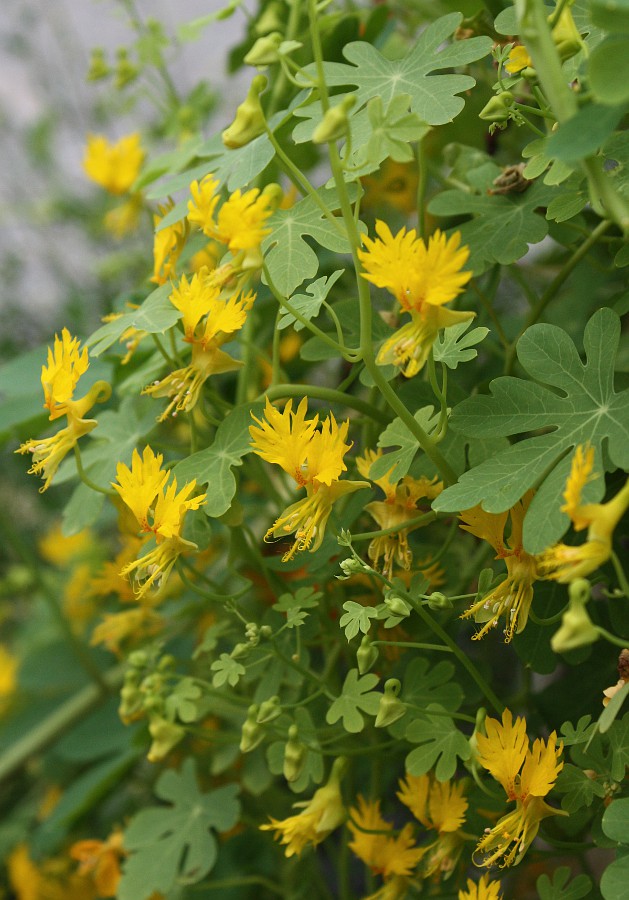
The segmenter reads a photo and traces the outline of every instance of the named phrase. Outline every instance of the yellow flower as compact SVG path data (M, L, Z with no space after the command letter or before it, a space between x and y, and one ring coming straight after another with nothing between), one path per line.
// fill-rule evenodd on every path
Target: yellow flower
M15 691L17 683L18 660L4 645L0 644L0 715L3 713Z
M107 212L104 218L104 227L115 239L120 240L137 230L140 222L140 218L144 203L144 199L141 193L138 192L131 195L127 201L111 210Z
M83 418L96 402L107 400L112 392L110 386L104 381L97 381L84 397L77 400L73 399L74 391L81 376L89 366L86 347L81 352L78 338L72 338L68 330L64 328L61 337L55 335L54 348L48 348L47 364L42 367L41 379L45 398L44 406L50 411L49 420L53 421L65 414L67 418L67 426L51 437L43 439L31 439L22 444L16 452L21 454L29 452L33 454L33 464L28 473L40 475L46 480L39 492L47 489L62 460L77 443L80 437L92 431L98 425L96 420Z
M320 423L318 415L306 420L307 398L302 399L296 412L292 412L292 401L288 401L282 413L276 410L267 398L264 421L252 416L256 424L249 427L253 450L266 461L279 465L294 479L298 486L306 488L306 497L286 508L265 536L265 541L271 537L278 538L294 533L296 538L292 548L282 557L286 562L298 551L310 548L313 553L320 547L333 504L339 497L367 486L367 482L351 481L339 482L340 474L348 468L342 459L352 444L345 444L350 421L345 421L339 426L332 414Z
M199 228L209 237L227 246L231 252L256 248L271 230L265 227L266 221L273 212L272 197L266 192L260 193L259 189L252 189L244 193L237 189L217 210L219 198L216 192L220 183L209 173L201 182L195 181L189 186L193 199L188 202L188 221Z
M461 830L469 803L464 796L464 783L439 782L432 776L426 775L418 776L406 775L406 781L400 780L397 796L411 811L417 820L427 829L437 831L437 838L422 848L423 854L422 877L427 878L440 876L447 879L453 872L462 851L465 839Z
M383 819L380 812L380 801L367 801L359 794L357 808L351 808L348 827L354 837L348 847L376 874L381 874L386 878L397 875L410 876L425 851L421 848L416 847L413 837L413 826L408 823L395 838L392 834L393 829L390 823ZM390 832L392 836L387 836L385 832Z
M104 898L115 897L121 876L120 861L125 854L122 844L123 834L119 831L115 831L104 841L92 839L75 842L69 850L70 857L79 862L78 874L82 876L90 876L93 882L99 897Z
M520 45L516 45L511 50L507 61L504 67L509 74L516 74L525 68L534 66L532 60L524 46Z
M219 183L212 174L207 174L200 182L196 180L190 184L190 192L193 199L188 201L188 212L187 216L189 224L196 226L206 233L214 228L214 212L219 199L217 192Z
M174 206L174 202L170 201L165 205L158 207L158 214L154 215L154 269L151 281L159 285L164 284L175 276L177 263L186 242L189 232L189 227L187 218L166 227L159 229L159 225Z
M50 564L61 567L67 566L77 558L86 555L94 546L94 538L88 528L70 536L63 535L60 523L56 522L38 542L38 549L42 557Z
M94 646L102 645L109 651L115 654L119 654L121 644L130 638L136 643L155 636L161 632L164 626L164 622L161 616L153 609L151 601L144 600L139 607L117 613L108 613L104 615L101 622L94 628L90 642Z
M426 244L422 238L416 238L415 229L408 232L404 228L394 237L385 222L376 221L377 239L363 238L366 249L358 252L365 271L362 276L377 286L388 289L397 299L403 312L410 312L411 320L385 341L378 354L377 363L381 365L392 364L399 367L406 377L412 377L424 366L439 330L470 319L476 314L441 308L461 293L473 273L461 271L469 256L469 248L460 246L460 232L448 238L438 228Z
M186 550L195 549L197 545L181 537L186 511L198 509L205 501L205 494L190 497L196 487L196 481L189 482L178 492L175 476L168 485L169 473L161 471L162 456L154 454L150 447L146 447L142 457L134 449L131 469L121 462L117 468L117 483L111 483L124 502L134 514L143 533L154 535L155 547L142 557L127 564L121 571L124 576L135 572L142 582L136 597L142 598L154 584L163 587L179 555Z
M459 889L458 896L458 900L501 900L502 896L500 893L500 883L495 881L490 881L489 876L485 874L481 878L477 884L471 879L467 879L467 890Z
M119 195L127 192L137 178L144 160L145 154L140 145L140 137L138 133L134 133L120 139L117 143L111 144L104 136L96 135L88 135L86 151L83 162L84 169L89 178L114 195Z
M15 900L95 900L95 891L90 879L76 873L71 873L69 860L61 858L52 858L46 860L38 866L31 859L26 844L20 844L10 853L7 863L9 882L14 894Z
M483 858L479 865L490 866L500 860L502 866L518 864L537 834L541 819L562 813L546 804L542 798L550 792L563 766L560 759L563 748L562 742L557 743L557 734L553 731L547 741L536 739L531 748L526 734L526 722L521 718L513 719L511 712L505 708L501 722L488 717L485 721L486 735L477 734L478 760L503 787L509 801L516 800L516 809L502 817L493 829L487 829L474 852Z
M616 526L629 507L629 478L621 490L609 502L582 504L581 499L583 488L591 480L594 463L594 448L579 445L575 451L564 494L565 502L561 509L569 515L575 531L588 530L586 543L573 547L559 542L540 555L540 571L545 578L563 583L567 583L590 574L602 566L610 557L613 551L613 533Z
M260 826L260 830L270 830L275 832L274 837L286 846L285 856L300 855L307 845L316 846L345 821L346 814L340 789L340 780L346 768L345 758L338 758L334 763L330 777L326 785L316 791L311 800L292 804L296 807L303 807L302 812L283 820L270 819L270 823Z
M497 626L500 617L505 616L505 641L509 643L515 633L520 633L526 624L534 593L533 586L536 579L540 577L539 566L539 557L527 553L523 548L522 537L523 520L534 494L530 490L511 510L498 514L485 512L480 505L461 513L462 529L490 543L497 553L496 559L504 559L507 569L507 576L496 588L476 602L463 614L463 618L474 617L475 621L485 623L473 639L481 639L491 627ZM503 533L508 516L512 522L509 538L505 541Z
M401 876L395 876L386 881L379 890L365 898L365 900L407 900L408 896L409 887L411 883L418 889L419 885L409 881L408 878Z
M368 550L368 556L376 568L383 558L382 572L388 579L392 578L394 563L407 571L411 568L412 556L408 541L408 534L420 525L416 524L410 528L404 528L405 524L416 517L422 511L419 506L420 500L433 500L443 489L443 483L434 478L430 479L423 476L418 480L407 475L397 482L392 482L390 478L391 468L382 478L373 480L385 493L385 500L377 500L366 505L365 509L375 520L381 530L398 527L398 531L371 539ZM368 478L372 464L382 456L382 451L367 450L363 457L358 457L356 461L360 474Z
M232 371L240 367L242 363L220 349L221 345L232 339L233 335L242 328L255 299L255 294L251 293L220 299L222 281L230 277L229 266L211 273L204 267L188 281L184 275L170 297L172 304L183 313L184 340L192 345L192 357L190 365L181 368L145 388L142 393L157 397L171 397L171 401L158 420L163 422L169 415L193 409L197 402L203 385L211 375Z

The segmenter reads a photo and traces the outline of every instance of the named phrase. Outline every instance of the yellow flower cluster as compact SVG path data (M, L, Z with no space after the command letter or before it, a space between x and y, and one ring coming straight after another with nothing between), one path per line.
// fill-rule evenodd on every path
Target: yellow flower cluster
M320 547L334 502L342 496L369 485L364 481L339 481L341 473L347 469L343 459L352 444L345 444L350 421L338 425L332 413L319 424L319 415L307 420L307 398L303 398L296 411L292 412L292 401L288 401L282 413L273 407L267 398L264 420L253 417L256 424L249 427L254 452L266 461L278 465L293 478L298 486L306 488L306 497L285 509L265 536L265 540L284 537L294 532L296 539L292 547L284 556L284 560L291 559L298 550L310 549L314 552Z

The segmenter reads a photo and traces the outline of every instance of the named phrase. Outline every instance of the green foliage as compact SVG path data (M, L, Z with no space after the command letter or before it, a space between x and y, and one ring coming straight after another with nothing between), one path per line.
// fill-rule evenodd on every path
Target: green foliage
M345 635L348 641L355 637L360 631L364 634L368 633L371 627L371 620L378 617L378 612L376 608L368 606L364 606L353 601L347 601L342 605L345 612L341 617L339 622L340 626L345 628Z
M589 895L592 887L592 880L587 875L580 875L570 880L571 871L568 866L561 866L554 871L552 880L545 874L538 877L536 885L539 897L543 900L578 900Z
M290 297L291 306L305 318L311 320L319 315L322 306L329 292L338 279L343 274L343 270L337 270L329 276L323 276L317 279L307 286L304 294L295 294ZM277 327L280 331L292 324L297 332L304 328L303 323L297 320L290 312L286 311L280 317Z
M440 362L454 370L463 362L467 362L477 357L478 351L472 348L483 340L489 333L489 329L482 327L474 328L468 332L471 322L463 322L445 329L441 332L433 347L433 354L435 361Z
M129 853L118 892L119 900L146 900L155 891L170 891L178 885L198 882L213 868L218 853L214 831L225 832L232 828L239 819L238 785L229 784L208 793L200 792L196 777L194 760L186 759L180 771L168 770L161 775L155 787L155 795L169 805L144 809L135 816L125 830L125 846Z
M345 730L350 733L357 733L362 731L365 725L365 721L361 711L373 716L377 714L381 696L381 693L371 690L379 681L378 676L373 674L359 675L357 669L351 669L346 676L341 695L334 700L327 713L326 720L331 726L341 719Z
M549 428L554 430L523 439L461 477L458 484L444 491L433 505L438 510L468 509L479 503L489 512L500 512L510 508L534 483L539 488L525 520L524 545L529 552L538 552L562 536L568 525L567 517L560 512L561 500L569 467L565 454L579 444L589 444L596 449L597 466L601 465L603 441L613 465L628 466L629 460L626 423L629 410L629 393L614 391L614 358L620 335L618 315L604 307L592 316L583 335L587 361L584 366L572 341L562 329L551 325L534 325L518 341L518 359L533 381L505 377L497 379L491 383L492 396L478 396L464 401L454 409L451 428L469 436L485 437L511 435ZM599 479L590 485L589 500L600 499L603 482ZM540 381L564 392L564 397Z
M470 758L471 752L468 740L458 729L451 718L443 713L441 707L434 707L435 712L431 714L432 707L428 707L425 714L414 719L406 728L405 737L409 742L419 745L406 756L406 769L412 775L422 775L434 769L436 777L439 781L446 781L453 777L460 760L464 762Z

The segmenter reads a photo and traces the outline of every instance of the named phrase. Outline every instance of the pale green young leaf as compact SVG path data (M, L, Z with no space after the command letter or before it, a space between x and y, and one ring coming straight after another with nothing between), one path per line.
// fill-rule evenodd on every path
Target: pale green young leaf
M377 714L382 694L372 690L379 680L378 675L370 674L359 676L357 669L351 669L346 676L341 695L334 701L327 712L326 720L331 726L341 719L344 729L351 734L361 732L365 723L361 711L373 716Z
M349 253L349 243L340 219L334 223L327 219L313 198L308 195L287 210L277 209L267 223L272 232L263 240L262 248L271 278L275 286L284 296L289 297L306 279L315 277L319 267L319 259L314 249L304 240L305 235L312 238L321 246L338 253ZM335 189L321 188L316 192L332 212L339 207L338 195ZM350 189L351 197L355 199L357 187L352 185Z
M349 161L351 165L356 171L352 172L353 177L363 176L377 169L385 159L390 158L398 162L409 162L414 158L412 143L419 141L429 132L430 128L415 113L409 112L410 96L400 95L392 98L386 108L380 96L372 98L364 109L350 120L352 150Z
M211 670L215 673L212 678L212 683L215 688L222 687L227 683L234 688L246 670L241 664L226 653L221 653L220 658L212 663Z
M192 678L184 677L175 684L166 698L165 707L167 714L172 722L177 716L181 722L190 723L198 720L201 714L198 701L202 698L201 688Z
M310 320L318 316L322 305L332 287L343 273L344 269L334 271L331 275L320 277L305 288L305 294L294 294L290 299L290 304L305 318ZM280 331L292 324L297 332L305 327L303 323L295 319L291 313L284 311L280 317L277 327Z
M377 608L369 606L364 606L354 601L347 601L342 605L345 612L340 619L340 626L345 628L345 635L348 642L360 632L367 634L371 627L371 619L378 618L378 613Z
M476 358L477 352L473 347L483 341L489 332L487 327L477 327L468 332L472 321L466 321L444 329L440 332L433 346L433 354L435 361L441 362L453 370L457 368L459 364Z
M173 306L169 299L173 286L169 283L160 286L149 295L138 308L123 314L99 328L86 342L90 355L97 357L117 341L127 329L132 328L150 333L162 334L174 325L181 317L182 313Z
M415 456L420 448L417 440L411 433L401 419L397 418L380 434L378 441L379 448L398 447L395 451L390 452L375 460L370 469L369 476L372 480L383 477L391 469L389 479L396 482L407 474ZM436 426L438 419L433 406L425 406L418 410L413 417L428 434Z
M411 111L429 125L439 125L452 121L464 107L464 100L457 95L471 89L476 82L471 76L457 74L431 74L437 71L466 65L485 56L490 52L492 44L490 38L478 37L446 44L447 40L461 23L461 13L451 13L430 24L422 33L407 55L400 59L389 60L370 44L363 42L351 42L342 51L349 64L324 63L326 83L332 87L356 85L357 111L374 97L380 97L385 108L398 94L408 94L411 99Z
M203 511L212 518L222 515L229 509L236 491L237 483L232 469L241 465L243 457L250 452L251 440L248 429L252 422L251 414L261 417L263 411L263 403L247 404L234 408L223 421L217 430L213 444L208 448L197 452L174 466L173 472L180 484L196 479L198 484L212 484Z
M495 263L509 265L528 253L529 245L538 243L548 234L548 223L536 210L540 207L545 207L553 196L553 190L537 182L525 192L512 196L476 194L456 189L447 190L437 195L429 204L429 211L438 216L453 216L470 215L474 218L456 227L461 234L461 241L471 249L468 264L476 276Z
M589 895L592 887L592 881L588 876L583 874L576 876L573 880L569 880L571 876L571 870L569 866L563 866L556 869L553 873L552 883L548 875L542 874L537 880L536 886L540 900L578 900Z
M194 761L189 758L184 761L180 772L170 768L160 776L155 789L155 794L169 805L144 809L133 818L124 833L124 845L128 853L117 895L120 900L147 900L153 892L167 893L178 884L198 882L213 868L217 857L217 843L213 831L226 832L237 823L240 813L240 804L237 799L238 785L229 784L208 793L201 793L197 784Z
M454 409L450 423L452 429L472 437L490 438L538 432L499 452L490 459L461 476L457 484L445 490L433 503L433 509L452 512L470 508L481 503L486 511L498 513L510 508L535 484L537 491L524 523L524 545L528 552L537 553L562 537L569 525L569 519L560 509L573 448L588 443L595 448L595 468L600 474L603 461L603 448L612 465L625 469L629 466L629 389L618 393L614 390L614 363L620 335L620 320L610 308L603 308L594 313L585 328L584 343L587 361L583 363L570 337L559 327L547 324L534 325L525 332L518 344L518 356L521 364L532 380L501 376L490 384L491 395L480 395L466 399ZM584 496L588 503L600 500L605 488L604 479L600 476L586 485Z
M429 709L426 714L413 720L406 729L406 740L419 745L406 756L406 769L409 774L417 776L425 774L434 768L437 781L445 781L451 779L455 774L459 759L464 761L470 758L471 750L468 740L458 729L448 715L431 715Z

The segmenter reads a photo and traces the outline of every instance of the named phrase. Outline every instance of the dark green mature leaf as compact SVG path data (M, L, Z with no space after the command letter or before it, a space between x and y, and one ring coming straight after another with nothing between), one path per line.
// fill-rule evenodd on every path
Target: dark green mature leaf
M611 839L620 843L629 844L629 798L622 798L613 801L607 808L603 816L602 823L603 832Z
M456 189L447 190L437 195L429 204L429 211L438 216L457 216L469 214L475 217L457 227L461 234L462 242L470 247L469 265L477 276L494 263L509 265L524 256L530 245L540 242L548 233L548 225L543 216L534 211L539 207L545 206L553 196L552 189L538 182L523 193L515 196L476 194Z
M128 328L134 328L151 333L163 333L175 324L183 314L173 306L169 299L173 286L169 283L160 286L147 297L140 307L122 315L101 327L85 342L90 351L90 356L98 356L115 343Z
M327 712L326 721L331 725L342 719L343 728L350 733L357 733L363 730L364 720L361 710L373 716L377 714L381 696L379 692L370 690L379 682L378 676L373 674L358 676L358 669L351 669L346 676L341 695L332 704Z
M595 797L601 798L605 796L605 789L602 784L589 777L582 769L567 763L559 774L556 785L557 791L565 795L561 801L562 808L571 814L584 807L590 807Z
M568 163L574 163L597 152L602 145L613 132L623 115L623 109L618 107L608 107L596 104L588 104L580 109L576 115L565 123L549 137L547 144L547 152L551 157L556 158Z
M415 456L420 449L417 441L400 418L396 418L381 434L378 440L378 448L396 447L400 449L384 454L372 464L369 475L371 479L382 478L391 468L390 477L391 481L397 481L407 474ZM436 426L438 419L438 414L434 412L434 406L421 407L413 416L427 434Z
M562 537L570 522L560 510L565 482L571 462L569 452L579 444L591 444L596 450L596 468L600 471L604 448L613 466L629 468L629 390L617 394L614 389L614 361L620 335L620 320L611 309L603 308L595 313L586 326L583 340L588 362L582 363L576 348L567 333L557 326L541 324L530 327L518 342L518 356L521 364L533 381L501 376L490 384L491 396L477 396L465 400L454 409L451 421L451 428L467 435L488 438L544 430L509 447L462 476L457 484L445 490L433 503L433 508L443 512L468 509L481 502L485 511L497 513L511 508L527 490L537 483L538 490L524 522L524 547L535 554ZM598 478L586 486L588 502L600 500L604 491L604 479ZM543 386L542 381L560 391Z
M155 891L166 893L179 884L199 882L212 868L217 858L217 846L213 831L227 831L235 825L240 815L240 805L237 799L238 785L230 784L208 793L201 793L196 780L194 760L186 758L180 772L173 769L165 771L158 780L155 790L156 795L171 805L144 809L134 817L125 832L124 845L129 854L117 895L120 900L145 900Z
M275 287L287 298L307 279L315 277L319 267L319 259L314 249L304 240L305 236L312 237L319 245L338 253L348 253L350 248L341 220L333 222L326 218L313 197L307 196L287 210L278 209L271 217L267 226L272 230L262 244L266 264ZM338 195L335 189L321 188L316 193L332 212L339 207ZM354 200L357 190L356 186L350 186L350 195Z
M434 75L430 73L448 68L466 65L487 55L491 49L491 40L483 36L448 44L444 44L462 22L461 13L453 13L440 18L425 29L414 46L404 58L395 60L387 59L370 44L363 42L349 43L342 52L351 65L340 63L324 63L326 83L331 86L357 85L357 111L373 98L380 97L386 109L394 96L407 93L411 99L411 111L417 114L421 120L430 125L439 125L451 121L464 108L464 100L456 95L473 88L475 80L469 76L456 74Z
M545 873L537 879L537 889L540 900L578 900L589 895L592 887L592 880L586 875L579 875L568 883L571 875L571 869L567 866L562 866L554 871L552 881Z
M237 407L225 418L217 430L214 442L210 447L194 454L176 465L172 471L181 484L195 479L200 484L208 484L207 498L203 510L209 517L217 517L222 515L229 509L236 491L236 480L232 471L234 467L242 465L242 459L250 450L251 441L248 429L252 422L252 414L258 417L262 415L264 405L260 402Z
M443 660L435 664L422 657L418 657L411 662L404 674L401 698L406 703L425 710L432 706L437 705L451 712L457 711L463 699L463 691L460 685L453 679L455 668L450 662Z
M611 775L614 780L618 782L622 781L625 775L626 769L629 765L629 713L626 713L622 720L616 720L607 733L609 740L611 755Z
M451 718L446 715L430 715L430 708L425 715L412 721L406 730L406 740L419 745L406 756L406 770L412 775L422 775L434 768L437 780L446 781L454 776L458 763L458 758L464 761L470 758L471 752L468 740L457 728Z
M589 67L590 85L595 98L601 103L612 107L625 104L629 101L629 35L611 35L595 47L590 56Z
M625 855L612 862L603 873L600 884L600 889L604 900L629 900L629 855Z

